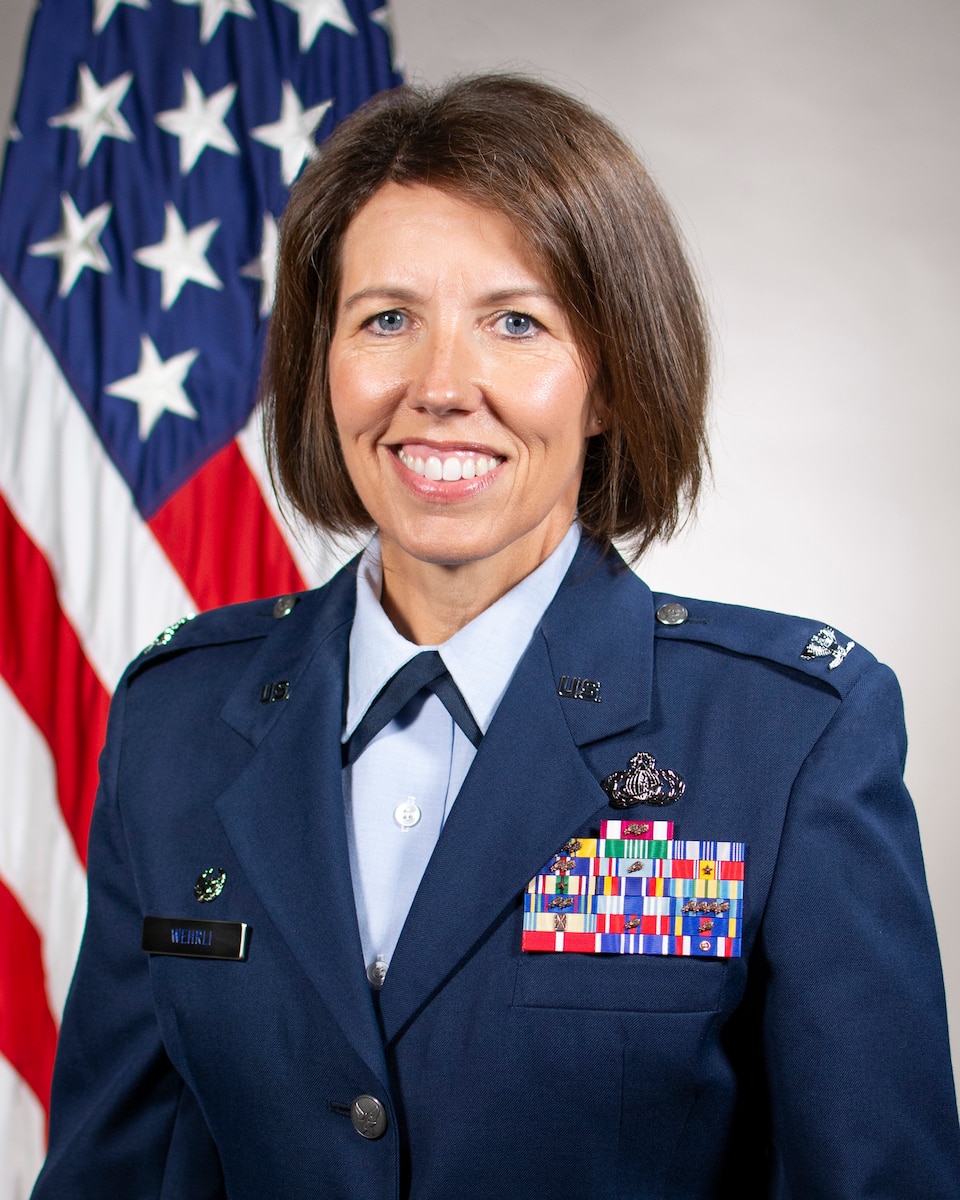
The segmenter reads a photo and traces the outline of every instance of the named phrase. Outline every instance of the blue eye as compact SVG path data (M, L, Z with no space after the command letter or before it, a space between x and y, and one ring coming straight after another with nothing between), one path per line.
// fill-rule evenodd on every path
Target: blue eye
M404 315L400 312L396 310L391 310L380 313L372 320L378 332L391 333L397 332L403 327L404 319Z
M529 335L533 331L534 321L530 316L517 312L509 312L503 318L505 331L512 337L521 337Z

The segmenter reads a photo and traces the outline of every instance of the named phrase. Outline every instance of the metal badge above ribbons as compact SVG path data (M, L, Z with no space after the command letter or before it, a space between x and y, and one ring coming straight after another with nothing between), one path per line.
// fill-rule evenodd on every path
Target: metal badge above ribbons
M611 807L625 809L641 804L661 807L675 803L685 792L685 780L677 772L667 769L658 769L653 754L641 751L631 757L627 770L613 772L602 780L601 786L608 795Z

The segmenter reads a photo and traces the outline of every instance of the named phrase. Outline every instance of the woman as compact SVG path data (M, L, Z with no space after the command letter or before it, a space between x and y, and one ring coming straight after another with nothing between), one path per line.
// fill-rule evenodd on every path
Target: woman
M708 358L701 306L667 209L636 157L601 119L567 96L525 79L490 77L458 81L434 95L401 88L342 125L294 190L283 229L278 295L267 358L268 427L275 471L297 511L327 533L377 532L363 556L318 592L211 613L165 634L128 670L115 699L91 844L89 921L57 1059L50 1155L36 1197L511 1197L953 1198L960 1195L960 1162L940 978L913 813L901 781L904 740L896 681L859 645L814 622L651 593L610 547L615 536L634 553L671 531L700 484Z

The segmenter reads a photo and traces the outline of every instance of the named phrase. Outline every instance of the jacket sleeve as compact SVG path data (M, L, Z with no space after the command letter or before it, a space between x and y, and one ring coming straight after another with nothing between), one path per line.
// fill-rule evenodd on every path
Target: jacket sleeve
M867 670L843 702L804 763L791 793L774 880L762 926L760 951L767 970L763 1030L771 1113L777 1200L905 1200L956 1200L960 1195L960 1142L948 1046L943 984L913 808L901 779L906 746L899 689L890 670L876 663Z
M159 1033L150 986L148 956L141 951L142 914L117 798L117 782L123 730L124 678L114 699L101 764L101 783L92 820L88 864L88 915L78 963L65 1010L54 1072L48 1157L33 1192L33 1200L118 1196L136 1200L213 1200L224 1195L219 1158L196 1100L168 1060Z

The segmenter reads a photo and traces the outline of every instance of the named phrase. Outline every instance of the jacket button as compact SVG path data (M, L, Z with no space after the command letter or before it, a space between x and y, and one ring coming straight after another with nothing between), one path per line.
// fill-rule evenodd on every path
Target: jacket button
M376 1098L366 1094L361 1094L355 1098L350 1110L350 1118L355 1129L362 1137L372 1140L378 1139L386 1132L387 1124L387 1118L386 1111L382 1103Z
M683 624L688 618L689 614L684 605L676 602L662 604L656 611L656 619L660 624L671 626Z
M273 607L272 614L274 618L280 619L289 615L293 610L299 600L299 596L291 595L278 597Z

